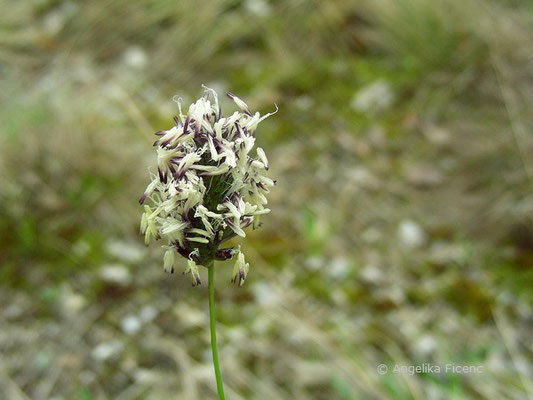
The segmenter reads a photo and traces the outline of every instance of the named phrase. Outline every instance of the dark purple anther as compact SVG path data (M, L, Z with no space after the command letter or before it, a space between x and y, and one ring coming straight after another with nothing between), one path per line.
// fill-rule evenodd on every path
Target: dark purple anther
M224 221L228 226L234 230L236 226L234 222L232 220L225 218Z
M191 252L188 250L182 247L176 242L175 241L174 245L176 248L178 253L185 258L189 258Z
M176 170L175 166L171 163L170 164L169 162L168 167L173 176L176 174Z
M235 125L237 133L239 137L243 137L243 132L241 126L236 122L235 121Z
M224 261L232 258L234 254L234 252L233 248L223 248L225 249L220 249L216 252L215 257L218 260Z
M165 148L163 147L167 147L167 146L172 140L172 138L166 140L160 144L160 147Z
M249 226L252 222L252 218L243 218L241 222L241 228L245 228Z
M163 183L167 183L167 178L166 174L162 172L160 168L158 166L158 172L160 181Z
M185 121L183 130L184 134L187 132L189 125L190 121L190 117L188 116L187 116Z

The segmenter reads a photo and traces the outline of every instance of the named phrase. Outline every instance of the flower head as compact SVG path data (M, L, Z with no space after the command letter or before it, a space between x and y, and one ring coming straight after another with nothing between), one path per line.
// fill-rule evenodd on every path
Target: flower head
M260 216L269 212L266 195L276 182L266 176L269 165L265 152L259 147L254 151L256 129L259 123L273 113L262 116L258 113L252 114L245 102L233 94L227 93L240 110L227 117L223 117L216 92L204 86L206 94L190 106L186 115L182 113L181 102L178 100L179 116L174 118L175 124L170 130L156 132L157 172L151 174L151 181L139 201L142 205L148 200L151 205L145 204L141 222L141 229L147 245L152 238L165 240L164 270L172 273L178 254L188 259L187 273L191 274L194 286L200 283L197 265L211 266L214 259L225 260L239 254L233 281L242 286L249 267L239 250L219 248L221 244L236 236L246 237L245 229L249 226L258 227Z

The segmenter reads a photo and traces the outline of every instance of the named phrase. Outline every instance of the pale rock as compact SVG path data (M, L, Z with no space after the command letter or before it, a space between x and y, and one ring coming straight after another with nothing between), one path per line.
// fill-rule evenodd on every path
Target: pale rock
M381 270L376 266L371 264L367 264L369 265L364 266L360 273L360 276L364 281L375 284L380 283L383 279L383 274Z
M297 97L294 101L295 106L299 109L303 111L306 111L311 109L314 104L312 97L306 95L302 95L302 96Z
M417 351L426 356L432 354L437 348L437 343L435 339L431 336L429 335L425 335L420 338L420 339L416 341L415 346L417 350Z
M432 143L439 146L445 146L451 142L451 136L449 131L441 127L435 126L437 125L430 124L427 128L423 130L423 132L427 139Z
M337 279L341 279L345 278L349 271L350 263L348 259L344 257L334 257L327 267L327 273L333 278Z
M404 220L399 224L398 231L398 236L401 242L405 247L410 248L414 248L419 247L424 244L426 240L426 236L422 228L415 222L411 220Z
M158 313L158 310L154 307L150 305L146 305L141 308L141 309L139 313L139 319L144 323L148 323L154 320Z
M268 2L264 0L248 0L244 3L246 8L250 13L255 15L259 17L263 17L269 15L271 12L271 8Z
M79 313L86 305L87 301L84 296L76 293L68 293L63 296L62 303L64 308L66 312L70 313L75 314Z
M254 284L252 289L254 297L259 304L265 306L274 306L278 305L281 301L280 296L278 292L271 284L264 282L258 282Z
M421 187L436 186L444 182L444 176L440 170L436 168L429 164L420 164L418 165L411 165L406 168L405 175L408 182L414 185Z
M121 286L126 286L130 285L132 281L132 277L130 272L124 265L120 264L109 264L101 267L99 273L100 278L107 283L114 284Z
M142 325L141 321L137 316L133 315L127 315L121 322L120 324L122 329L125 333L129 335L133 335L135 334L141 329Z
M393 94L388 83L382 80L378 80L362 88L355 94L350 103L350 106L355 110L363 113L374 114L384 111L390 107L393 101Z
M123 62L128 66L136 69L140 69L146 66L148 62L148 58L145 51L141 48L137 46L132 46L126 50L123 54Z
M146 252L145 248L137 244L125 241L119 240L109 240L106 245L106 249L107 253L111 255L124 262L133 263L142 261L145 256Z
M112 341L104 342L99 344L92 350L91 355L93 358L99 361L105 361L120 354L122 351L124 346L120 341L116 340L110 340Z
M324 260L320 257L316 256L312 256L308 258L307 258L304 264L307 268L313 271L316 271L320 269L324 264Z

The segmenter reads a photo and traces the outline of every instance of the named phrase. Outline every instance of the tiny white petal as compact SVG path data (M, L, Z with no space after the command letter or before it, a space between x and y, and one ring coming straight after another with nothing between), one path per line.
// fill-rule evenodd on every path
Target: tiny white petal
M206 231L201 229L194 228L187 231L190 233L194 233L198 234L208 237L212 236Z
M241 214L240 212L235 205L229 202L224 203L224 204L230 211L237 221L238 220L239 220L241 216Z
M188 237L187 240L189 241L203 243L209 243L209 240L205 238L199 237Z
M222 165L224 166L219 167L212 171L207 171L202 173L202 175L207 176L211 176L220 175L225 173L229 171L229 167L226 165Z
M253 160L251 164L252 167L255 167L261 169L266 169L266 165L263 163L259 161L255 160Z
M173 268L175 259L175 251L170 249L165 252L164 257L164 270L167 272L173 272Z
M246 103L238 97L233 94L229 92L228 91L228 95L235 103L241 110L250 115L251 115L251 113Z
M264 151L261 147L258 147L257 150L257 154L264 165L267 170L269 167L269 165L268 160Z

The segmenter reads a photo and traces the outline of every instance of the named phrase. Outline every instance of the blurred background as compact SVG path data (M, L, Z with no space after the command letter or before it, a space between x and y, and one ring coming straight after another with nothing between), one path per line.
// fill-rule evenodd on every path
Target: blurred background
M241 243L252 269L242 289L230 284L232 263L217 264L218 342L228 399L533 399L533 181L533 113L533 5L528 0L298 0L136 1L0 0L0 398L9 400L174 399L216 399L209 344L206 284L192 289L188 276L163 274L160 245L145 246L138 227L142 211L137 202L149 180L148 166L154 165L153 132L171 127L178 109L172 97L179 94L187 105L202 94L201 84L235 93L263 115L279 105L279 112L260 125L256 141L269 155L272 177L279 180L270 197L271 215ZM394 365L423 365L483 365L483 374L392 374ZM236 109L227 98L222 105L228 114ZM378 375L376 366L386 364L390 373Z

